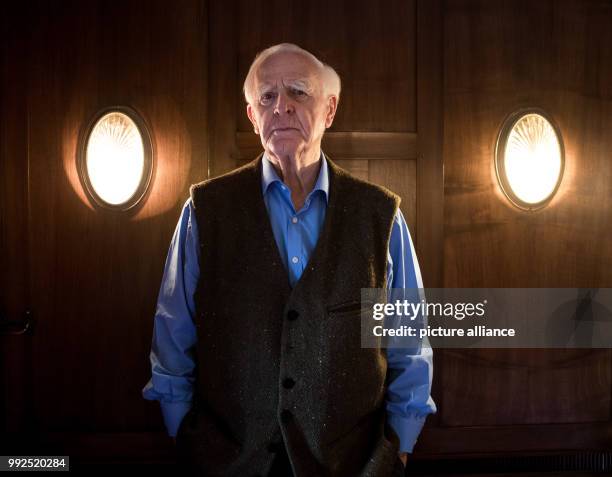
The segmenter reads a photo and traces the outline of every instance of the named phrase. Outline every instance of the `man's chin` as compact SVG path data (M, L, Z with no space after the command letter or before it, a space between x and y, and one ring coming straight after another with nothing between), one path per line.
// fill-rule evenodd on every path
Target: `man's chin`
M295 156L303 147L303 143L294 139L277 138L269 142L268 146L271 153L277 156Z

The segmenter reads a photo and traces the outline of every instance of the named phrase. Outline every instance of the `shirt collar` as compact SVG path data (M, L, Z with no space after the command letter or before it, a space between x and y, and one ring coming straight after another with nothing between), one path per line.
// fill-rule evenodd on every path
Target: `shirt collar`
M277 181L281 184L283 184L274 167L268 158L265 152L262 159L262 194L266 194L270 185ZM326 201L328 200L329 188L329 178L327 161L323 152L321 150L321 161L322 161L317 180L312 191L309 195L318 190L321 190L324 194Z

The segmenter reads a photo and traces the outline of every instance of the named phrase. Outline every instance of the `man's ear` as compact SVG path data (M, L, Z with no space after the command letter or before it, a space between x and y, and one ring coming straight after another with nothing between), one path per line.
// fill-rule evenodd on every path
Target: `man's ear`
M247 104L247 115L252 124L253 125L255 134L259 134L259 130L255 117L251 104Z
M333 95L328 98L328 109L326 114L325 123L325 127L327 128L331 127L334 118L337 110L338 100L337 96Z

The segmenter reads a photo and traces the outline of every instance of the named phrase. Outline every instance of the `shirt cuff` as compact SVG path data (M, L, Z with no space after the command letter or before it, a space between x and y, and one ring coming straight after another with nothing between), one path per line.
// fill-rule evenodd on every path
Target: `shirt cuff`
M163 397L160 393L156 391L153 385L152 380L150 380L145 386L142 391L142 395L144 399L149 400L161 400Z
M152 377L142 390L142 395L144 399L151 400L156 400L168 402L176 402L180 401L189 402L193 400L193 378L183 377L177 376L163 375L153 372Z
M166 402L160 401L160 404L165 425L170 437L175 437L183 419L192 406L191 402L186 401Z
M414 446L421 431L425 423L426 416L421 417L417 416L409 417L405 417L389 413L387 415L388 422L399 437L400 443L399 452L405 452L412 453Z

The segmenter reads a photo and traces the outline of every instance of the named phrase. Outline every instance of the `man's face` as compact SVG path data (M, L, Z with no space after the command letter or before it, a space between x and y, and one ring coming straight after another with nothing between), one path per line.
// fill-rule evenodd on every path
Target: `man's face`
M331 126L336 109L337 97L326 97L319 69L312 61L303 55L291 52L284 52L272 55L262 62L255 74L253 87L251 104L247 105L247 114L260 138L264 149L277 156L294 155L311 146L319 144L325 129Z

